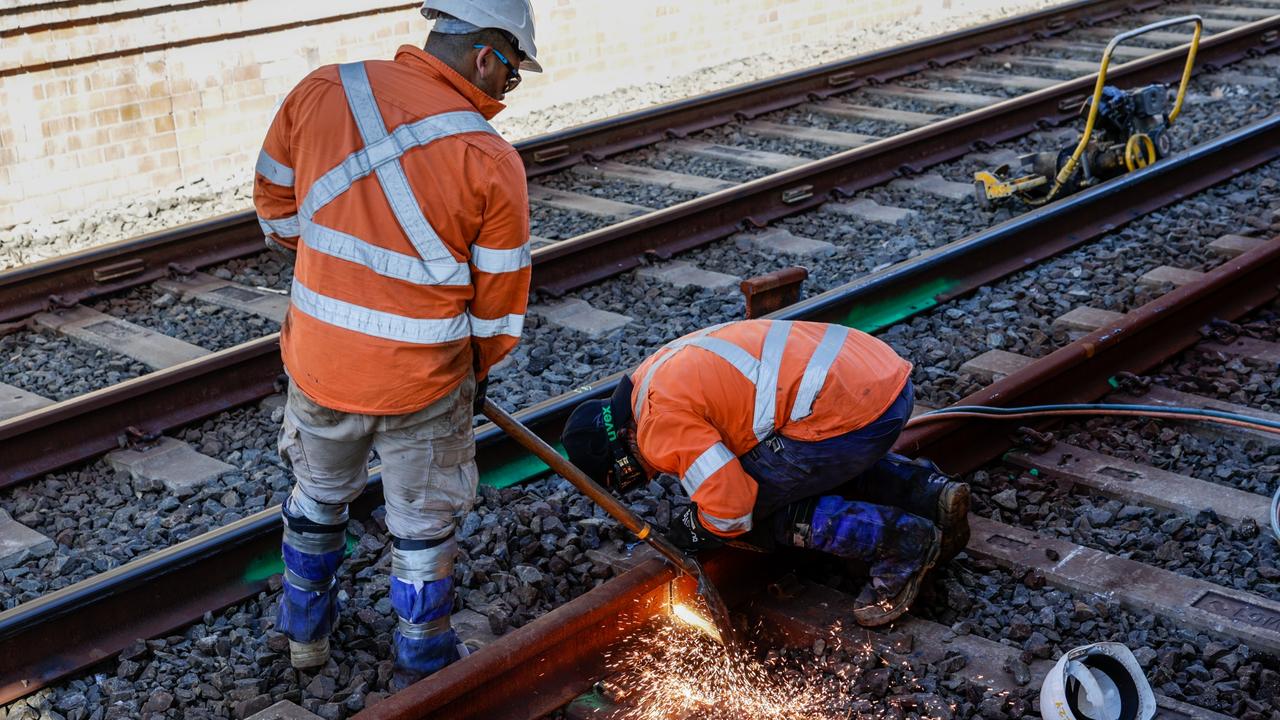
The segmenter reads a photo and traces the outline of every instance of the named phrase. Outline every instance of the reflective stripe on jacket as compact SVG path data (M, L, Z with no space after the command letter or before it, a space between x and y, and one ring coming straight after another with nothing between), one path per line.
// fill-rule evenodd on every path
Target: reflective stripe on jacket
M866 426L890 408L908 380L912 366L882 342L862 332L824 323L754 320L729 323L695 333L669 343L639 366L632 378L635 386L632 398L639 450L644 460L659 471L678 475L685 490L698 506L700 519L707 528L726 537L749 531L758 485L743 469L738 458L775 432L795 440L814 441L837 436Z
M302 81L286 98L271 126L256 165L254 200L260 224L268 238L297 251L290 309L282 331L282 356L292 378L308 397L329 408L363 414L400 414L418 410L451 392L474 366L480 378L516 345L522 329L530 279L529 212L525 171L518 153L486 121L504 107L438 60L418 48L403 46L394 60L321 67Z

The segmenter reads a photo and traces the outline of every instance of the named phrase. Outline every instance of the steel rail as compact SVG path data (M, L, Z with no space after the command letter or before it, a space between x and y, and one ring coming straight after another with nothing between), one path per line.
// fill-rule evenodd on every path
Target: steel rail
M728 123L827 98L865 86L882 84L897 78L985 54L994 53L1022 43L1066 33L1072 29L1158 8L1165 0L1146 0L1128 5L1117 2L1092 2L1087 0L1007 18L1003 20L801 70L649 108L533 138L517 145L532 177L562 170L584 161L601 158Z
M230 214L72 253L0 273L0 322L13 322L37 313L53 305L77 303L124 290L167 277L174 267L195 269L258 253L264 250L262 234L252 213Z
M121 446L124 440L156 436L165 431L259 399L284 388L278 333L80 396L0 422L0 442L4 460L0 468L0 489L79 462Z
M1126 3L1121 0L1084 0L881 51L854 57L680 101L673 102L517 142L530 178L555 172L584 159L601 158L648 145L674 135L685 135L742 117L749 117L846 92L869 83L880 83L896 77L1001 49L1037 38L1063 33L1077 26L1159 7L1165 0ZM195 269L263 252L261 233L253 211L243 211L33 264L0 275L0 323L18 320L43 310L55 294L63 302L81 302L166 277L172 263ZM545 283L546 287L563 287L563 281Z
M1093 82L1091 76L1082 78L749 183L535 251L534 280L536 285L557 287L555 277L572 278L572 284L590 282L631 267L649 250L664 256L732 234L746 217L752 225L815 207L832 197L841 197L899 175L905 165L918 169L962 155L976 142L1004 139L1026 132L1044 120L1041 112L1058 119L1072 115ZM0 446L11 447L16 460L0 472L0 488L90 457L110 446L118 433L107 420L86 419L85 429L70 436L58 431L67 425L44 422L44 413L70 413L60 404L0 423ZM212 404L170 402L161 409L149 406L154 387L166 387L176 400L182 389L170 386L164 370L132 382L127 389L111 394L111 411L149 433L156 433L209 416ZM1227 64L1249 53L1280 47L1280 15L1208 38L1201 45L1200 56L1205 63ZM1179 75L1185 54L1176 48L1118 68L1112 75L1134 82L1148 82ZM1000 263L988 266L992 258L971 258L969 262L992 277L1024 265L1027 258L1044 258L1068 245L1041 244L1034 238L1026 240L1024 254L1000 255ZM164 273L142 261L107 264L114 272L159 278ZM65 277L43 274L36 265L8 275L32 275L38 285ZM233 350L241 357L255 356L277 336L269 336L253 347ZM108 406L75 399L67 402L89 413L105 410ZM6 287L22 287L19 277L0 276L0 299ZM1228 166L1203 168L1205 179L1222 178ZM1150 192L1148 197L1130 199L1131 207L1146 207L1159 195ZM73 256L109 256L110 245ZM153 234L151 242L161 249L177 250ZM807 187L812 196L796 201L795 189ZM1105 220L1114 224L1126 218L1117 210ZM116 290L137 278L115 277ZM85 262L81 271L111 273ZM198 365L183 368L195 379ZM1276 146L1263 144L1255 149L1262 153ZM200 362L216 363L223 352ZM203 396L199 387L189 392ZM1181 181L1167 178L1171 186Z
M489 646L355 716L356 720L407 720L426 716L446 720L530 720L556 709L586 689L605 672L603 650L642 621L668 613L668 605L652 600L661 595L672 574L648 563L630 571ZM1041 402L1074 402L1094 400L1112 390L1108 381L1117 371L1144 372L1202 340L1197 328L1214 318L1234 319L1280 296L1280 237L1209 272L1206 276L1147 304L1102 328L957 403L1005 406ZM971 470L998 457L1012 446L1007 433L993 430L989 423L960 422L931 425L906 432L893 449L911 455L926 455L954 472ZM717 572L717 583L738 595L765 586L759 555L725 548L706 564Z
M828 201L848 198L858 191L922 171L929 166L961 157L974 149L1022 135L1046 124L1056 124L1074 117L1097 79L1095 73L954 117L684 203L650 213L534 251L534 286L550 293L560 293L635 268L647 254L666 257L718 240L750 227L763 227L777 219L813 209ZM1203 39L1198 55L1203 64L1226 65L1247 55L1280 48L1280 19L1279 15ZM1180 46L1122 65L1108 73L1115 83L1142 84L1179 79L1185 66L1186 50Z
M267 576L280 571L278 552L280 521L277 507L0 614L0 703L33 691L61 676L87 666L127 646L134 638L155 636L263 589ZM1083 243L1138 216L1126 203L1158 189L1167 196L1142 207L1151 208L1167 204L1214 183L1213 172L1239 173L1275 157L1280 147L1280 116L1276 116L1128 176L1098 186L957 243L955 251L931 253L774 314L787 319L856 319L872 297L894 302L891 315L900 320L933 304L910 280L950 274L949 264L970 262L1002 252L1024 252L1053 228L1074 244ZM478 460L487 482L505 483L539 474L546 467L525 454L490 424L478 431ZM582 399L610 394L619 374L576 392L557 397L516 414L522 422L553 443L569 411ZM1260 261L1257 251L1230 263L1227 268L1249 267L1248 281L1267 280L1274 297L1280 260L1273 251ZM351 512L353 517L364 518L381 500L381 487L376 477ZM927 447L945 463L955 463L941 439L930 439ZM180 605L168 613L163 609L168 601L162 588L182 588ZM1116 212L1115 219L1089 223L1080 219ZM23 658L49 657L46 663L31 665ZM951 432L949 423L929 432ZM1243 293L1244 281L1228 288ZM909 433L902 442L916 442Z

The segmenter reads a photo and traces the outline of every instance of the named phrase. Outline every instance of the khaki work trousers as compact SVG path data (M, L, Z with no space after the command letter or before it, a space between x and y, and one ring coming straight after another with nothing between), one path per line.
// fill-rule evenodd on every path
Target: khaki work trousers
M478 479L472 422L472 402L475 389L474 379L468 376L457 389L422 410L400 415L380 416L340 412L317 404L290 382L279 444L280 456L292 465L298 489L320 504L343 505L358 497L367 484L370 449L376 449L382 464L382 480L388 530L396 538L422 540L440 539L453 531L457 519L469 511L474 501Z

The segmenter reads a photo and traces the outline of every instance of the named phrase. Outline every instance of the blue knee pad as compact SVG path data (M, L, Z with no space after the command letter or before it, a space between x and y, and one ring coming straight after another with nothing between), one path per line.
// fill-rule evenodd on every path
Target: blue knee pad
M933 540L934 526L927 520L892 507L845 499L839 496L825 496L818 499L813 512L807 547L849 559L872 563L888 558L916 558L922 555Z
M439 540L411 540L393 538L390 599L400 621L393 637L396 669L402 674L420 677L434 672L459 659L457 648L458 639L450 624L454 595L453 565L457 549L454 537L450 535Z
M282 547L285 569L282 594L276 622L277 629L296 642L311 642L328 636L332 630L339 610L335 576L344 554L346 521L333 524L319 523L291 512L290 503L286 501L283 512L285 526Z

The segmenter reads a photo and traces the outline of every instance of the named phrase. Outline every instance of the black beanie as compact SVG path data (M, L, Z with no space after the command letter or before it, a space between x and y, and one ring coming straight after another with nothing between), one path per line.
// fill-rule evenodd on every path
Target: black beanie
M602 418L602 410L609 403L601 400L591 400L580 404L570 415L561 436L561 441L568 455L569 460L589 477L602 484L606 482L612 463L612 456Z

